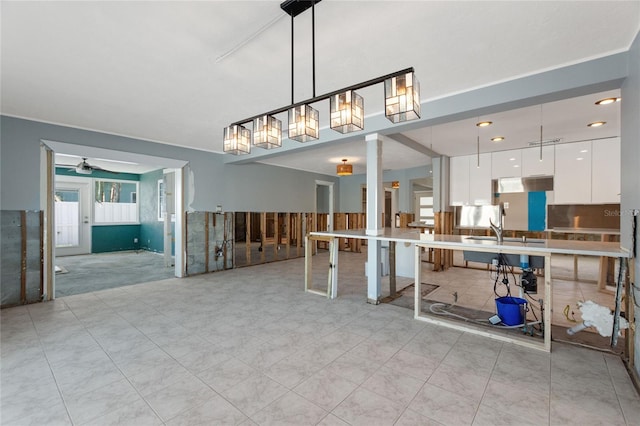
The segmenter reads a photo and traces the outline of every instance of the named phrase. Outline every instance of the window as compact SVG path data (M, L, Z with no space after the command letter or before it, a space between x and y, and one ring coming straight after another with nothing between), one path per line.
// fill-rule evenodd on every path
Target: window
M157 183L157 190L158 198L157 196L158 206L157 204L158 221L164 221L164 215L166 211L165 194L164 183L163 179L159 179Z
M431 192L416 192L415 194L417 202L417 221L429 225L434 225L433 196Z
M163 179L159 179L157 185L157 195L158 193L157 202L158 202L157 207L158 217L158 221L164 221L164 217L166 213L166 195L164 181ZM171 221L175 223L175 214L171 214Z
M99 224L109 224L138 223L138 206L137 202L138 182L94 179L94 223Z

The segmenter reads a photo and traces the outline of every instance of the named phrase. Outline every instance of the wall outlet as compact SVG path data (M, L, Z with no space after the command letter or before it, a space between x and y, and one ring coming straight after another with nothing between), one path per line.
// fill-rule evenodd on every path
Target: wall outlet
M138 238L134 238L133 240L134 244L137 244L138 242Z
M498 260L499 259L495 258L493 259L492 260L492 265L496 267L498 266Z

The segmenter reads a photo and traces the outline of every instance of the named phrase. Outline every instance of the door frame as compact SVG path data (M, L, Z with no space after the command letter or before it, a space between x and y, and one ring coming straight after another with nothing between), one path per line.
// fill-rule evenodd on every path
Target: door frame
M44 219L43 228L43 255L44 301L55 300L55 240L54 235L55 223L54 219L55 171L55 151L65 151L71 154L75 152L79 155L83 153L88 156L104 158L121 159L131 161L137 161L142 164L154 164L161 168L174 168L176 173L175 178L175 205L176 211L175 234L175 256L174 277L181 278L186 276L186 259L185 254L186 230L184 224L184 215L186 211L185 194L186 190L185 182L189 165L188 161L120 151L41 139L40 204ZM192 188L194 182L190 182Z
M318 196L318 187L323 186L329 188L329 215L327 223L327 231L332 232L333 228L334 204L334 182L315 180L316 188L314 202L314 211L317 218L318 210L317 200Z
M86 179L70 176L61 176L60 180L54 177L54 210L55 208L55 192L61 189L65 189L78 190L79 196L79 231L79 245L75 247L64 248L56 247L55 216L53 225L54 245L56 248L57 255L64 256L69 255L90 254L92 250L92 207L91 203L93 191L91 184Z

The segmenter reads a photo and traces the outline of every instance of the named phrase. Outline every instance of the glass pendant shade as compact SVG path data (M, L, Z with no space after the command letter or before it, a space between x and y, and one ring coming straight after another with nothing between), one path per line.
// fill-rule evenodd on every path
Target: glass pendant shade
M352 165L346 163L347 161L346 159L342 159L343 163L337 165L337 171L336 171L338 176L345 176L352 175L353 173Z
M224 129L223 146L223 150L225 153L229 153L237 155L246 154L250 154L251 140L250 131L241 125L232 125Z
M295 140L299 142L306 142L314 139L318 139L319 135L319 116L318 111L314 109L310 106L305 104L289 109L288 117L289 121L288 135L289 139Z
M386 79L384 83L385 87L385 115L391 122L396 123L420 118L420 114L419 83L412 72L406 74Z
M254 146L266 149L277 148L282 147L282 125L281 121L270 115L264 115L254 120L253 125L253 142Z
M364 129L364 102L362 97L352 90L349 90L335 95L330 98L330 128L341 133L347 133Z

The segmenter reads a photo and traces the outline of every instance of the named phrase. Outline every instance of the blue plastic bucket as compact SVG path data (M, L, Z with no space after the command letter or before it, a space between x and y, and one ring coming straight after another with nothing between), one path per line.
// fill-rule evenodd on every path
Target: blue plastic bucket
M525 323L526 300L521 298L511 297L501 297L495 299L497 311L497 314L500 318L503 324L510 326L519 325Z

